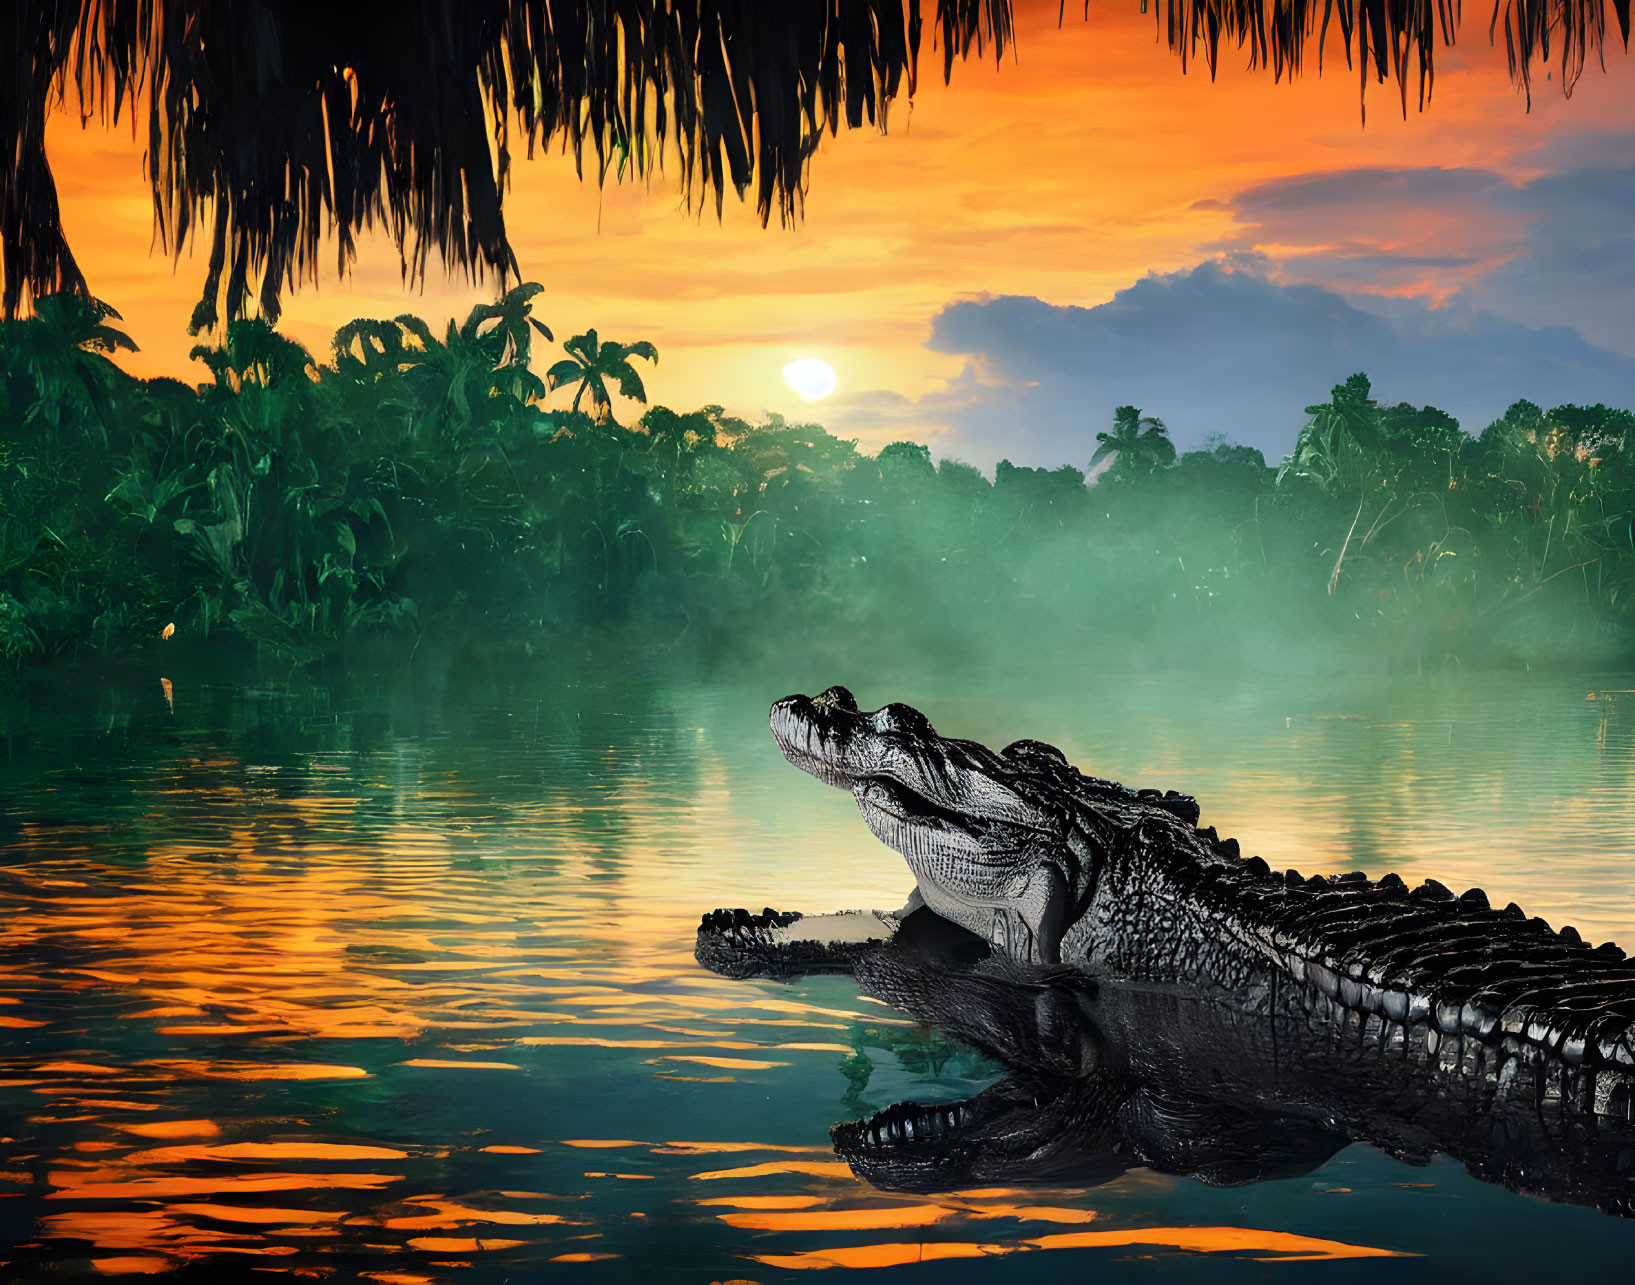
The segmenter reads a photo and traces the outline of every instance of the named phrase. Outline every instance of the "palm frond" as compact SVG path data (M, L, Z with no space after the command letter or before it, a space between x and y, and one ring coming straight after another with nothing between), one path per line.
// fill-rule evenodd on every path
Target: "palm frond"
M569 359L563 359L553 364L545 373L547 387L553 389L563 383L579 379L587 369L583 363Z
M1276 78L1299 75L1311 39L1316 37L1319 73L1332 21L1337 24L1347 66L1357 70L1364 95L1371 72L1380 83L1394 79L1405 115L1412 83L1421 110L1430 99L1434 81L1436 47L1454 45L1461 17L1461 0L1326 0L1319 6L1315 0L1167 0L1162 16L1169 46L1186 62L1202 54L1213 78L1222 42L1246 52L1251 68L1269 68ZM1569 95L1588 59L1603 57L1609 8L1616 16L1622 43L1628 48L1631 0L1495 0L1487 35L1496 42L1502 30L1511 80L1530 98L1534 65L1547 67L1555 56L1563 90Z
M44 144L45 117L69 94L85 118L132 115L145 130L158 242L175 255L207 218L210 249L204 296L192 320L202 330L254 307L275 322L282 292L317 276L323 236L333 229L341 272L350 266L359 233L378 226L394 237L407 279L420 279L431 256L475 279L517 274L501 208L514 146L561 147L598 176L648 176L667 152L674 155L690 201L753 191L761 221L798 216L807 163L824 131L884 122L888 105L913 78L921 31L920 0L838 0L789 6L754 0L360 0L319 8L304 0L32 0L0 19L0 149L10 162L0 174L0 235L6 316L32 295L86 288L63 234ZM945 47L945 73L973 47L1001 52L1010 39L1010 0L936 0L936 30Z
M275 322L283 292L317 276L324 236L333 233L338 270L349 269L360 233L383 228L398 247L406 279L420 280L431 257L475 280L517 273L502 211L513 148L562 148L599 178L650 175L665 155L674 156L688 201L752 195L762 223L799 218L809 163L824 132L886 122L891 102L914 89L924 26L921 0L810 0L797 6L756 0L357 0L321 8L302 0L32 0L0 16L0 301L5 316L42 294L88 290L63 231L44 139L47 114L70 97L84 119L131 116L144 131L158 245L178 256L204 223L209 247L203 295L191 319L195 333L256 309ZM1165 0L1168 44L1186 60L1202 54L1213 71L1223 40L1278 75L1297 73L1314 34L1320 54L1332 20L1359 75L1396 78L1404 103L1416 71L1421 103L1429 96L1437 41L1452 42L1460 0L1325 0L1319 22L1317 0ZM1630 0L1496 0L1491 36L1502 30L1512 75L1522 87L1556 52L1566 88L1605 44L1609 4L1627 46ZM931 25L945 80L970 53L1001 55L1013 41L1012 0L936 0Z
M620 391L621 395L645 403L647 399L644 385L637 371L626 362L620 361L609 366L608 375L614 379Z
M651 361L656 365L658 361L658 353L656 347L649 341L637 341L627 345L620 345L622 357L641 357Z

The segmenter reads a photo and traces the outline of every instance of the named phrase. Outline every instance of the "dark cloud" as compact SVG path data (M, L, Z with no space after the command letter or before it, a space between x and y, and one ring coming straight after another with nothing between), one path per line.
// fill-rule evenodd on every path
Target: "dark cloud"
M1635 166L1635 133L1627 129L1585 130L1562 136L1543 136L1529 149L1525 158L1532 167L1542 172L1561 173L1588 168L1603 167L1615 168Z
M1473 200L1488 201L1510 185L1496 173L1482 169L1430 167L1403 169L1360 167L1351 169L1290 176L1270 180L1239 193L1226 203L1244 222L1258 222L1275 214L1332 217L1343 212L1370 217L1382 210L1395 215L1405 205L1429 207Z
M1032 465L1085 464L1118 404L1132 403L1164 419L1183 450L1218 432L1279 458L1290 449L1307 404L1325 399L1331 387L1359 369L1369 374L1381 399L1438 405L1475 432L1520 396L1548 405L1568 401L1635 402L1635 360L1596 348L1566 327L1531 328L1467 307L1434 308L1413 299L1377 299L1365 310L1329 289L1274 281L1240 257L1235 268L1211 261L1175 275L1150 275L1096 308L1057 306L1032 297L1004 296L954 303L936 315L929 348L970 358L963 375L942 392L912 404L892 403L890 418L902 423L918 416L948 427L935 440L940 452L990 466L1001 457ZM866 408L844 426L867 432Z
M1635 356L1635 157L1635 134L1601 132L1555 140L1530 158L1546 172L1522 182L1477 168L1355 169L1281 178L1256 185L1221 201L1199 202L1199 207L1231 211L1238 226L1233 234L1206 249L1218 252L1263 247L1275 256L1281 277L1348 291L1418 293L1488 311L1525 326L1567 325L1598 346Z
M1622 167L1588 165L1538 178L1506 197L1506 204L1528 220L1527 237L1503 263L1471 285L1467 291L1474 301L1512 318L1533 320L1534 324L1570 325L1598 344L1635 356L1635 163Z

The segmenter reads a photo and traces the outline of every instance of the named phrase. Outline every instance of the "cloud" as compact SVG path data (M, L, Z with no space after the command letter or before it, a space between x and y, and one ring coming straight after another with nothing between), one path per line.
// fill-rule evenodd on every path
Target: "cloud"
M1349 212L1359 224L1369 222L1378 211L1395 212L1405 205L1432 207L1465 200L1486 202L1509 184L1495 172L1471 168L1421 167L1406 169L1361 167L1282 177L1261 183L1235 196L1227 205L1250 222L1278 214L1305 218L1316 214L1328 219L1340 212Z
M1635 357L1635 227L1628 215L1635 206L1635 134L1605 132L1570 136L1535 150L1529 161L1543 171L1521 181L1482 168L1359 168L1278 178L1251 186L1227 198L1199 201L1193 208L1231 212L1236 226L1231 234L1206 248L1210 252L1254 250L1275 261L1280 279L1327 286L1352 294L1412 294L1480 309L1529 327L1568 325L1599 346Z
M1568 401L1629 403L1635 390L1635 360L1598 348L1566 327L1527 327L1468 306L1435 308L1419 299L1376 299L1366 311L1328 288L1279 282L1241 255L1230 265L1212 260L1175 274L1147 276L1102 305L1089 308L1055 305L1030 296L987 297L947 305L935 318L928 348L968 358L963 376L929 397L891 402L894 423L934 422L946 429L933 440L939 452L988 466L1005 457L1019 464L1084 466L1117 405L1131 403L1165 420L1178 446L1187 450L1217 431L1279 459L1290 449L1307 405L1327 398L1330 389L1356 370L1368 373L1380 400L1439 405L1476 432L1520 396L1548 406ZM845 427L865 436L866 398Z
M1592 341L1635 356L1635 220L1635 166L1588 165L1535 179L1507 197L1505 202L1527 218L1529 226L1525 245L1472 287L1472 298L1500 314L1541 324L1571 325Z
M957 426L964 423L1007 423L1019 389L1008 382L985 377L980 360L967 360L958 376L946 381L943 387L915 398L887 389L866 389L825 399L818 416L829 431L856 439L863 453L874 453L891 441L910 440L929 444L936 455L972 459L979 455L991 466L1000 456L972 450Z

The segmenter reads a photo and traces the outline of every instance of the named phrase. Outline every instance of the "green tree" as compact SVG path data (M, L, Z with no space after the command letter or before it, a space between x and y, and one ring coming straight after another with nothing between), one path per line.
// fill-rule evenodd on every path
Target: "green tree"
M928 446L910 441L897 441L889 444L880 450L877 459L882 478L888 490L909 493L924 492L937 477Z
M1090 461L1091 471L1110 455L1114 457L1110 471L1122 478L1134 478L1147 475L1176 463L1176 450L1161 419L1143 415L1139 408L1126 404L1115 409L1113 432L1096 434L1098 446Z
M1478 440L1483 450L1500 450L1504 443L1524 438L1528 433L1536 433L1543 427L1545 420L1544 412L1537 404L1525 399L1519 399L1508 407L1502 416L1488 424Z
M683 414L661 405L650 408L641 418L640 425L649 438L648 457L654 461L659 471L661 501L668 544L675 545L681 538L680 496L683 476L689 471L695 455L713 450L717 444L718 424L712 412L719 414L721 408L714 406Z
M4 352L4 375L12 403L27 403L21 419L45 430L43 444L48 453L61 447L64 433L106 446L113 394L130 379L111 360L120 351L137 351L137 345L124 333L106 323L121 317L111 305L84 295L57 293L37 298L33 317L0 323L0 343Z
M1628 455L1635 447L1635 413L1598 404L1591 406L1568 404L1550 409L1544 416L1551 426L1562 431L1577 453L1586 459L1593 456L1608 458Z
M577 412L581 401L588 391L591 395L593 411L597 419L615 423L606 381L615 381L621 395L646 403L646 392L639 375L629 360L635 356L657 363L658 355L654 346L646 340L627 345L600 340L594 328L568 339L563 346L569 356L550 367L546 374L546 385L553 390L565 383L576 382L578 386L570 410Z
M395 319L412 341L401 366L416 397L418 415L458 445L491 445L498 423L546 396L546 386L529 368L531 329L548 336L550 331L531 317L529 300L544 288L532 282L512 289L499 303L475 305L462 324L450 319L443 338L438 341L424 321L407 313Z
M1410 403L1402 402L1378 411L1379 446L1394 489L1403 493L1415 490L1449 490L1459 472L1461 459L1474 442L1452 415L1432 406L1415 407Z
M1371 395L1371 383L1366 375L1358 372L1332 388L1330 401L1306 407L1308 422L1298 433L1294 451L1277 474L1280 483L1288 476L1308 477L1329 495L1351 491L1378 465L1375 455L1382 441L1376 404Z

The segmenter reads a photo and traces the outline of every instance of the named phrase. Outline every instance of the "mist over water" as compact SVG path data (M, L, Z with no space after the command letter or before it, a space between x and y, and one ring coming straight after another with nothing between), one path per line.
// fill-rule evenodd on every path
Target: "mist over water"
M0 917L4 1262L14 1275L172 1270L207 1281L252 1265L400 1279L499 1281L572 1266L589 1279L763 1279L791 1268L921 1262L908 1276L977 1280L997 1252L1026 1280L1082 1270L1138 1279L1176 1268L1230 1279L1268 1269L1302 1278L1363 1254L1412 1253L1377 1268L1409 1280L1543 1268L1559 1243L1608 1271L1635 1247L1629 1224L1477 1184L1447 1162L1419 1170L1355 1146L1307 1177L1224 1191L1137 1170L1104 1187L893 1196L856 1181L827 1148L827 1127L903 1099L958 1100L989 1082L997 1068L833 980L726 983L691 960L697 915L717 905L821 910L901 905L911 882L903 862L868 836L850 799L787 767L764 728L772 698L844 682L868 708L896 699L919 706L944 733L1002 745L1023 735L1056 743L1085 771L1198 795L1205 820L1274 864L1313 873L1359 868L1482 888L1595 939L1635 940L1627 845L1635 809L1635 701L1600 676L1407 677L1391 682L1020 661L799 654L774 672L755 665L733 677L461 673L403 687L173 680L172 714L152 674L39 690L8 705Z

